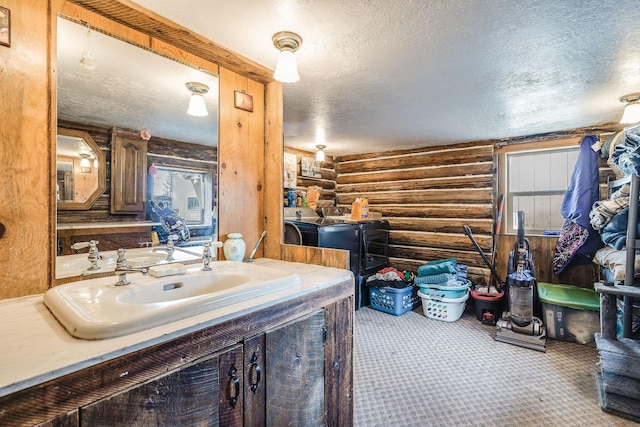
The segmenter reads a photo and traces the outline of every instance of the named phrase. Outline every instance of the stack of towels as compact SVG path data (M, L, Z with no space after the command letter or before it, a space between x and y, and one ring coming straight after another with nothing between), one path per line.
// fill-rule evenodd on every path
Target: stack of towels
M417 271L417 277L413 280L417 286L424 285L457 286L464 286L466 281L467 273L467 266L462 264L457 264L455 257L454 258L431 261L419 267Z

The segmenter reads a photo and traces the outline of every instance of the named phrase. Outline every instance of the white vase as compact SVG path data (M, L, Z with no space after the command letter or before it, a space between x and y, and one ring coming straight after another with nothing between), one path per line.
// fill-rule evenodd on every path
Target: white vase
M223 246L223 250L225 259L232 261L242 261L244 257L246 249L245 243L242 239L242 233L229 233L225 242Z

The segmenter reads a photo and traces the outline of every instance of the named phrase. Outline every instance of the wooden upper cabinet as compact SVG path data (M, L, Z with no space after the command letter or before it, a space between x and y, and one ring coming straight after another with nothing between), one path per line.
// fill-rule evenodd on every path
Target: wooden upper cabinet
M145 211L146 180L147 172L147 141L138 137L113 129L111 141L112 152L111 159L111 214L130 214L141 213Z

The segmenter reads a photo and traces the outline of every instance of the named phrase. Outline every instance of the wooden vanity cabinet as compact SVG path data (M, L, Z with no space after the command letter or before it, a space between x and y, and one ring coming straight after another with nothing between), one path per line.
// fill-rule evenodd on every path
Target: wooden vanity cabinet
M225 358L217 353L198 361L131 388L104 398L80 408L80 425L85 426L154 426L158 425L177 426L214 425L219 416L218 403L223 401L219 394L219 381L224 381L220 364Z
M80 425L101 426L133 425L137 426L158 425L185 426L278 426L282 425L325 426L324 400L324 310L318 310L309 316L286 324L247 340L242 344L209 356L124 391L112 395L80 408Z
M272 426L289 425L324 426L353 425L352 376L352 355L353 297L330 298L326 305L315 306L312 296L307 295L173 340L137 351L0 398L0 425L81 426L161 425L184 426ZM230 346L220 349L220 343L234 343Z

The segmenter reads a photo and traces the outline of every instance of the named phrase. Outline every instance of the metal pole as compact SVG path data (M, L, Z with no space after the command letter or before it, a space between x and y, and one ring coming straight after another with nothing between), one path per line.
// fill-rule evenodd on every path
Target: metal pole
M626 264L625 285L630 286L634 286L634 273L636 245L636 230L638 219L638 175L634 172L631 176L629 199L628 223L627 227L626 256ZM623 296L623 327L622 336L630 339L632 331L633 298L629 296Z

